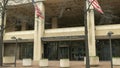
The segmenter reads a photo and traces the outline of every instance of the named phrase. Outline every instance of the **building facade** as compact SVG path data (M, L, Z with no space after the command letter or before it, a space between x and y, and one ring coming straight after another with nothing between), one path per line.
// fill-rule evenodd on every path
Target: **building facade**
M7 6L4 25L5 23L4 39L3 56L14 56L17 49L17 59L30 58L31 58L35 61L37 61L43 58L47 58L50 60L59 60L63 58L68 58L71 60L77 60L75 61L83 60L85 56L86 51L85 50L85 33L84 16L85 12L87 12L87 21L88 39L89 53L91 57L97 56L102 60L110 60L109 55L109 41L108 32L111 31L114 33L112 36L113 57L120 57L120 45L119 47L120 41L120 10L118 9L119 4L119 0L112 0L108 2L99 0L99 2L105 14L103 15L95 11L91 5L89 9L90 10L84 12L84 8L85 2L82 0L65 0L67 1L61 0L45 0L47 1L42 0L42 1L36 0L35 4L37 4L44 18L38 18L36 15L35 9L32 3L19 4L17 5ZM19 47L16 47L16 43L15 39L12 39L12 37L16 37L18 45L17 46ZM117 4L113 4L114 1ZM23 40L19 40L20 37ZM88 9L89 5L87 5Z

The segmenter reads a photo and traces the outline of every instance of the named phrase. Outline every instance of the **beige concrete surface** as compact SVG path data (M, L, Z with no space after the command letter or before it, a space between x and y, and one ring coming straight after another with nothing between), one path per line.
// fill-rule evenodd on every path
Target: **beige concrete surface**
M0 67L1 68L43 68L41 67L39 67L38 62L33 62L32 66L28 67L23 67L22 65L22 61L17 61L17 65L16 66L18 67L14 67L14 64L8 64L10 65L7 64L2 67ZM70 68L85 68L84 62L82 61L70 61ZM104 61L100 62L99 66L93 67L90 68L110 68L110 61L105 61L103 62ZM58 61L49 61L49 66L47 67L43 67L45 68L60 68L59 65L60 62ZM120 66L114 66L114 68L120 68Z

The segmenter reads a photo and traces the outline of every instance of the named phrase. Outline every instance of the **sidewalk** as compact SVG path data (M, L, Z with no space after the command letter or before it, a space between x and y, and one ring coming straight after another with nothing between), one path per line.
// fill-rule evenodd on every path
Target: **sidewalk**
M7 65L2 66L4 67L0 67L1 68L44 68L42 67L39 67L38 62L33 62L32 66L28 67L23 67L22 65L22 61L17 61L17 63L16 67L14 67L14 64L9 65L11 64ZM70 68L85 68L85 66L83 61L70 61ZM93 67L90 68L110 68L110 62L106 61L104 62L100 62L99 66ZM59 61L49 61L49 66L48 67L44 67L45 68L60 68L59 65ZM112 68L120 68L120 66L115 66Z

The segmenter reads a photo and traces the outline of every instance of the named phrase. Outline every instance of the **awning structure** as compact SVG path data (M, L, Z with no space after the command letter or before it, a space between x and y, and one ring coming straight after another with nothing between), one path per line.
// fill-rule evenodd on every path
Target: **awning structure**
M33 1L31 0L9 0L7 4L8 5L18 5L22 4L31 3ZM44 1L46 0L33 0L36 2ZM1 4L2 2L2 0L0 0Z
M80 40L84 39L85 36L81 35L82 36L65 36L53 37L43 37L41 38L43 42L44 41L61 41L74 40Z

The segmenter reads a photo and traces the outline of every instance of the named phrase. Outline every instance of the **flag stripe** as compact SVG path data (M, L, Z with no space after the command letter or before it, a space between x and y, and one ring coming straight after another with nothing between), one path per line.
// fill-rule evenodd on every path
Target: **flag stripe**
M98 9L95 9L102 13L104 12L101 10L101 7L95 4L92 5L96 8Z
M42 15L42 14L40 10L36 4L35 7L36 13L38 17L44 18Z
M35 8L35 10L37 17L39 17L43 19L45 17L43 16L41 11L37 5L37 4L34 3L34 0L32 0L32 2Z
M103 12L97 0L89 0L89 1L96 10L103 14Z

